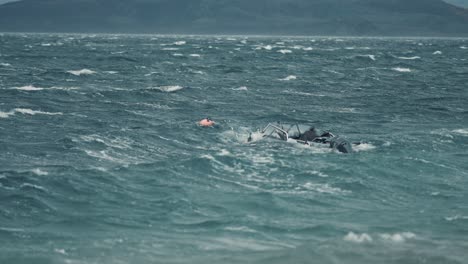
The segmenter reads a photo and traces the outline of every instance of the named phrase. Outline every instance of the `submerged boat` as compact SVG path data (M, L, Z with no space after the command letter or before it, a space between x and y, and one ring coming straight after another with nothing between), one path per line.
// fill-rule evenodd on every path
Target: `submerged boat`
M292 141L301 144L307 145L320 144L324 144L337 151L343 153L349 153L353 152L352 144L357 145L361 143L351 143L347 140L341 137L335 135L327 131L320 134L314 127L306 128L302 127L297 124L283 124L279 123L275 124L270 123L265 127L260 132L263 138L271 138L280 140L285 141ZM248 142L252 142L252 134L249 134Z

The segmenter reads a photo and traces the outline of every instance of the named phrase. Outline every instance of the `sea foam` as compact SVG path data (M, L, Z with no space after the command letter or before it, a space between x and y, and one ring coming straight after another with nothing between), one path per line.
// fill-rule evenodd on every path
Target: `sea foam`
M407 60L413 60L420 59L422 58L418 56L415 56L411 57L397 57L398 59Z
M285 81L295 80L298 78L294 75L290 75L284 78L278 80Z
M283 49L276 51L283 54L288 54L292 53L292 51L287 49Z
M466 136L468 136L468 129L455 129L457 130L453 130L452 132Z
M361 234L356 234L352 232L349 232L343 239L346 241L354 242L357 243L372 242L373 240L371 236L365 233Z
M16 108L8 112L1 112L0 110L0 118L8 118L11 116L16 114L17 113L28 115L34 115L38 114L45 115L63 115L63 113L59 112L51 113L53 112L46 112L35 110L23 108Z
M162 86L155 88L163 92L167 92L169 93L178 91L183 89L184 87L176 85L174 86Z
M95 74L97 72L87 69L83 69L79 70L71 70L66 72L72 74L76 76L87 75Z
M403 72L407 73L411 72L411 69L407 68L396 67L391 69L398 72Z

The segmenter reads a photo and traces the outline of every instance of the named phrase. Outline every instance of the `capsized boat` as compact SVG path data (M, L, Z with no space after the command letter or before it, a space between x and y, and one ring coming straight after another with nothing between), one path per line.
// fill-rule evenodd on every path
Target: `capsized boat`
M352 145L358 145L361 143L351 143L343 137L337 136L328 131L320 133L313 127L306 128L302 127L297 124L290 124L278 123L276 124L270 123L265 127L260 132L263 138L269 138L278 139L284 141L292 141L297 143L306 145L319 144L325 144L329 146L329 147L342 153L349 153L353 152ZM248 142L252 142L252 134L249 134Z

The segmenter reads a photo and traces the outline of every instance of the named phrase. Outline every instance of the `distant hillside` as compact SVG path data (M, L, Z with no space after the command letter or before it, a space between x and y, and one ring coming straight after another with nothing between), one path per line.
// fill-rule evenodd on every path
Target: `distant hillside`
M435 36L468 36L468 10L445 3L441 0L25 0L17 2L9 3L0 6L0 31L55 32L161 33L250 34L327 35L390 35Z

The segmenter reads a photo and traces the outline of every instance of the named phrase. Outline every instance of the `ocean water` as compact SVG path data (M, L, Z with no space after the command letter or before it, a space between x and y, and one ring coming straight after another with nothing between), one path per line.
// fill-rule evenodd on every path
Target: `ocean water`
M0 263L34 263L369 263L468 263L468 39L273 37L1 34L0 42ZM256 132L268 123L277 121L310 125L362 143L352 154L343 154L316 146L309 147L260 138ZM197 121L208 116L217 122L214 128L199 128ZM256 140L247 144L250 131Z

